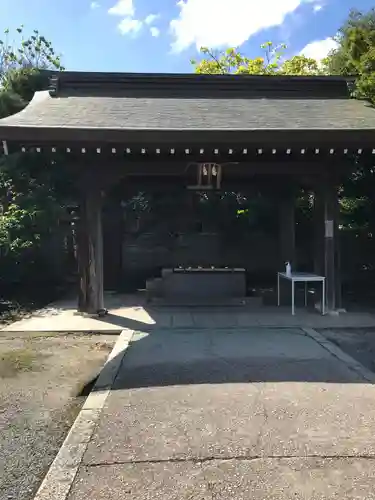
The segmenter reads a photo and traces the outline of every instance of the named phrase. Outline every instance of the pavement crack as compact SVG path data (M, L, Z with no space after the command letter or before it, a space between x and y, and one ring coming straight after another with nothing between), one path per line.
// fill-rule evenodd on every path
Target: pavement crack
M260 447L261 442L264 436L264 431L267 425L269 417L267 409L264 403L260 400L260 396L261 396L263 391L260 389L257 396L255 406L259 403L261 404L261 409L263 418L263 422L260 428L257 436L255 445L255 449L259 449Z
M289 460L298 459L306 460L310 459L331 460L356 459L359 460L370 460L375 461L375 455L357 455L353 454L337 455L320 455L316 454L302 455L297 455L292 454L288 455L256 455L248 456L244 455L236 456L219 456L199 457L186 457L159 459L125 460L119 460L87 463L83 465L86 467L101 467L121 465L163 464L171 463L169 464L190 463L200 465L206 463L217 461L221 462L238 461L280 460Z

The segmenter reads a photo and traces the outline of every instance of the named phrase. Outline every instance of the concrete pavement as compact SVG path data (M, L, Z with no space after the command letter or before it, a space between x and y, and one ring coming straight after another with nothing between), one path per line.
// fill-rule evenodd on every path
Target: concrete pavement
M313 309L297 308L296 316L292 316L290 307L255 306L247 305L236 307L171 307L151 306L145 302L143 295L128 295L106 294L105 303L110 313L105 317L100 319L80 316L76 312L77 302L75 298L66 300L60 300L38 311L29 317L5 326L1 331L14 332L87 332L120 333L123 329L142 330L157 330L162 328L175 329L187 328L191 329L202 328L220 329L228 328L269 327L310 327L314 328L363 327L375 327L375 314L368 312L352 312L336 316L328 315L323 316Z
M326 348L332 344L320 344L300 328L207 329L156 329L149 332L135 332L124 357L119 351L111 361L121 367L92 433L86 443L84 454L68 496L68 500L98 499L229 500L256 499L375 499L374 483L375 477L375 387L361 376L359 368L355 371L349 357L338 359L339 351Z

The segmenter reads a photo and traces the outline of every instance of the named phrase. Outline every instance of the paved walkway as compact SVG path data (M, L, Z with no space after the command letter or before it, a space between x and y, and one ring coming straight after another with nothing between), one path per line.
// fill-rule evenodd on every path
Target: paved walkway
M107 398L68 496L68 500L99 499L227 500L270 499L374 499L375 463L375 386L365 380L349 357L338 359L340 351L334 346L297 328L175 329L156 328L148 332L135 332L114 384ZM115 367L123 357L120 353L111 360Z
M175 328L238 328L260 326L297 327L309 326L315 328L354 327L375 327L375 315L363 312L342 314L338 316L322 315L315 311L302 308L297 309L296 315L292 317L290 307L253 307L249 306L233 307L213 307L209 308L199 307L152 307L148 305L139 296L123 295L107 295L105 302L110 314L102 319L86 318L76 314L76 299L59 301L37 312L31 317L6 326L3 330L14 332L108 332L119 333L126 328L136 330L144 329Z

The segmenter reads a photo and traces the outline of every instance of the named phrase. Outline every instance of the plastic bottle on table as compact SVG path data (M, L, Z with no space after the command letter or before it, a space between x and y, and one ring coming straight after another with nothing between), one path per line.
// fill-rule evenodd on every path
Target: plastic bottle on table
M286 276L289 277L291 276L292 272L291 266L290 262L286 262Z

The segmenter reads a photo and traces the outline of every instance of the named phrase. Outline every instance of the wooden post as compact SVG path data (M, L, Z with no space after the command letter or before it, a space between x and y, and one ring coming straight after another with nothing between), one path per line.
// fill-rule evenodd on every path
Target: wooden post
M280 262L281 270L285 270L285 262L290 262L292 266L292 270L296 265L295 242L295 197L293 191L283 192L281 196L279 204L279 227L280 249L281 250L280 257Z
M335 285L336 305L336 309L343 309L342 292L342 286L341 263L341 243L339 227L340 217L340 207L338 194L336 189L335 196L335 207L334 205L335 213L335 269Z
M324 275L324 229L324 210L322 189L322 185L316 186L314 194L313 219L313 239L314 237L313 246L313 257L314 273L318 275Z
M91 314L98 314L104 310L103 277L103 245L101 211L102 207L101 192L99 188L95 186L87 186L83 194L80 210L80 217L77 242L77 255L80 285L79 292L78 311Z
M333 311L341 307L341 289L341 285L339 261L339 250L337 237L338 231L338 198L337 187L332 179L326 179L323 185L324 221L324 271L326 278L326 295L327 309Z

